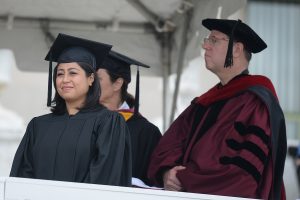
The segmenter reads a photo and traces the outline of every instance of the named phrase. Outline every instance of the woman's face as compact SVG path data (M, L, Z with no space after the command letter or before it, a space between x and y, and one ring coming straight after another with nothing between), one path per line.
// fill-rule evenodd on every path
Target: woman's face
M56 89L59 95L65 100L67 104L70 103L74 103L78 106L81 106L85 101L89 88L92 84L94 80L94 76L92 75L88 77L86 76L86 72L78 65L79 64L74 62L72 63L61 63L57 66L56 83Z
M100 83L101 91L100 99L100 103L108 107L110 107L107 105L109 105L117 99L114 98L118 98L118 95L116 94L120 93L120 88L117 81L113 83L110 79L110 77L106 69L98 69L97 71L97 75L99 79Z

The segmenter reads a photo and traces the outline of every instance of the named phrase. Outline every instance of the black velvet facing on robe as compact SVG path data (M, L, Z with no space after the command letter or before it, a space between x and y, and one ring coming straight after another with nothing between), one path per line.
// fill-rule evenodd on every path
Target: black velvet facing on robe
M196 129L200 122L207 109L204 107L200 106L198 110L197 108L195 119L193 122L192 126L193 132L189 135L191 135L189 139L190 141L188 142L186 147L190 146L194 146L199 140L216 122L218 116L225 104L226 104L227 100L223 100L213 104L208 112L209 112L206 117L202 127L201 128L197 133L196 130ZM192 144L190 144L192 139L194 136L192 133L196 133L195 139ZM184 161L185 162L186 162L190 159L188 157L187 161L185 158ZM190 153L186 152L185 155L190 155Z

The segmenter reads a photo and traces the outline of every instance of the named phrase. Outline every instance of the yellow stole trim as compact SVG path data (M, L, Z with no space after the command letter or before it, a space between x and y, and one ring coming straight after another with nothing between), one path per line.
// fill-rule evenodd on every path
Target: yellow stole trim
M133 115L135 113L124 111L119 111L120 114L124 117L125 121L129 120Z

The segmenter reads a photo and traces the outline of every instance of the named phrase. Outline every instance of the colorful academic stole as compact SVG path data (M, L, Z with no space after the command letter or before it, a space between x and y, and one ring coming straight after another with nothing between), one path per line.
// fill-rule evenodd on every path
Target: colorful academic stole
M117 111L124 117L125 121L128 121L134 114L134 110L132 109L122 109Z

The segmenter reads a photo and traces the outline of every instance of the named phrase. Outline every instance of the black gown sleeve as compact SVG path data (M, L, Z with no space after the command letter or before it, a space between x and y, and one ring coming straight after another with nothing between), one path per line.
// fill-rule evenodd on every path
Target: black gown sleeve
M30 178L34 178L33 159L31 150L33 145L33 136L32 138L34 127L34 119L32 119L28 125L25 133L17 150L14 158L10 174L11 177L19 177Z
M117 113L111 113L111 114L101 118L97 131L98 136L96 140L96 151L95 155L92 159L89 170L89 175L88 179L91 179L87 182L93 183L112 185L127 186L131 186L131 172L132 168L131 159L131 151L130 136L129 131L123 118Z
M153 185L147 176L147 172L150 161L151 156L161 137L162 136L160 131L157 127L152 124L149 123L148 125L148 129L144 130L146 134L144 136L144 140L148 139L145 142L145 147L144 145L145 150L145 154L143 158L141 155L141 165L142 173L141 171L142 180L148 185Z
M132 157L133 163L133 177L140 179L148 185L152 185L147 177L147 173L148 167L152 153L154 149L158 143L161 137L161 134L158 128L147 120L141 116L134 116L126 122L129 128L131 136L132 151L133 159Z

